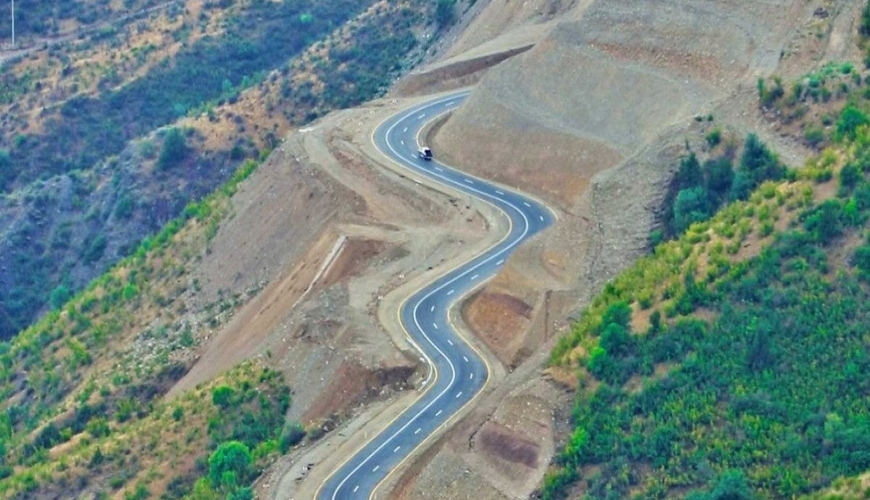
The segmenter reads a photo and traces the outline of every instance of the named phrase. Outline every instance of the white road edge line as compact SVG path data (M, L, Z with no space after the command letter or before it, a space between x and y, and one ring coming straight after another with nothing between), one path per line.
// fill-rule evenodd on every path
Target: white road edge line
M506 238L502 242L510 241L505 246L488 257L428 293L415 304L412 313L415 323L421 333L433 347L447 362L451 370L451 378L447 387L436 396L365 458L352 470L343 477L336 488L332 496L333 500L347 481L381 450L445 395L456 380L456 371L452 362L425 333L420 327L417 315L417 311L421 303L450 284L455 282L467 274L504 254L524 240L530 229L528 218L525 214L509 201L503 200L509 207L517 212L525 223L522 233L515 239L511 241ZM390 143L389 138L393 128L403 121L410 118L418 109L404 115L386 131L384 136L386 145L393 154L396 160L402 157ZM449 184L460 185L457 181L438 174L430 174ZM484 197L498 199L493 196L470 186L468 189ZM427 105L427 107L434 107L442 101L437 101ZM409 168L415 168L415 164L404 160ZM462 356L466 363L470 360L466 357ZM435 170L444 171L436 166ZM441 409L435 414L440 416ZM424 356L428 357L424 351Z

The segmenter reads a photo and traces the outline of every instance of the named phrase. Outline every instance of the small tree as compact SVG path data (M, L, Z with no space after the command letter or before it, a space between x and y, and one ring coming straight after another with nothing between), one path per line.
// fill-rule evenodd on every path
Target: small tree
M734 174L732 163L727 157L720 157L720 158L708 160L704 165L707 189L709 194L714 194L720 200L724 199L730 191L733 182Z
M706 191L703 187L695 187L693 188L681 190L677 195L674 206L674 220L673 227L676 234L684 232L692 223L706 220L709 216L709 210L708 195Z
M870 2L865 4L862 10L861 21L859 28L859 33L864 37L870 37Z
M455 21L455 8L456 0L437 0L436 4L435 17L437 23L439 27L445 27L451 24Z
M62 284L56 287L50 294L50 305L53 310L58 310L69 300L70 296L70 292L68 288Z
M681 159L677 180L679 189L685 189L703 185L703 176L700 164L694 152L692 152L688 156Z
M230 406L232 402L234 394L233 389L227 386L222 385L214 388L212 392L212 397L213 403L217 406L221 408L226 408Z
M12 182L15 176L12 159L8 151L4 149L0 149L0 189L4 189L6 184Z
M189 149L186 143L186 138L180 129L173 127L168 130L165 136L162 150L157 162L157 166L161 169L168 169L178 165L181 161L185 159L189 152Z
M238 441L230 441L221 444L209 458L209 478L214 489L235 490L238 485L246 483L253 474L252 456L247 446Z
M862 178L862 174L859 168L856 164L849 162L840 170L840 184L841 188L848 192L849 192L859 183Z
M870 124L870 118L861 110L850 104L843 109L837 122L837 135L842 138L854 139L858 128L862 126Z

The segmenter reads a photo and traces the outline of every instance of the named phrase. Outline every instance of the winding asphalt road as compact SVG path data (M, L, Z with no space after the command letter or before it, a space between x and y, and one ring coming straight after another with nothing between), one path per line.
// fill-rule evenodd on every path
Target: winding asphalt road
M546 207L514 191L502 188L444 165L436 160L425 161L417 157L418 135L425 125L439 116L459 106L469 94L467 90L423 103L390 118L381 124L373 135L374 144L386 157L403 166L451 188L476 197L496 207L510 219L510 230L499 243L421 289L403 303L399 313L403 326L430 366L430 375L420 398L348 460L320 486L317 500L332 500L369 499L380 482L431 434L471 400L485 385L489 374L486 361L453 330L448 320L449 309L461 297L495 274L521 242L549 226L554 217Z

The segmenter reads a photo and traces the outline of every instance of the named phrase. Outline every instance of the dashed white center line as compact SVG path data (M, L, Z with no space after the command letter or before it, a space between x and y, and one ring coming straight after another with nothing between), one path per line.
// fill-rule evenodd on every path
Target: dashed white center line
M442 412L442 410L438 410L435 415L435 416L439 416Z
M445 107L448 107L454 104L456 102L454 101L450 101L445 104Z
M473 379L474 378L474 374L472 373L471 372L469 379Z
M447 338L447 343L448 341L449 345L453 346L454 345L452 341L448 339Z
M437 330L438 329L438 325L435 323L433 323L433 327Z
M462 392L461 390L458 394L457 392L456 398L458 399L460 396L461 398Z
M358 485L354 487L353 492L354 493L356 493L358 491L359 487Z
M412 153L408 155L410 156L409 157L412 159L416 159L416 156Z
M527 207L531 208L531 205L527 202L523 202L523 204Z
M436 166L435 169L438 171L443 171L443 169L439 167Z
M539 216L541 221L543 222L544 220L544 218L541 214L541 216Z
M466 363L469 362L468 358L465 356L463 356L463 358Z
M496 264L497 266L500 265L504 263L504 259L499 260Z
M418 115L418 119L422 119L425 118L426 114L425 113Z
M504 192L497 190L494 192L499 195L504 195Z
M434 312L435 307L433 304L430 308L430 312Z
M464 179L465 182L469 184L474 184L474 182L472 180L468 179Z
M408 131L408 127L404 127L403 132L404 133L406 133Z
M448 296L453 294L455 290L452 289L448 291L447 294Z
M372 471L372 472L376 472L379 468L379 465L378 465L374 467Z
M420 431L421 433L421 428L418 428L414 433L415 435L419 433Z
M470 281L472 281L476 280L479 276L480 275L477 274L473 275L470 279Z
M393 451L393 453L395 453L399 451L400 447L401 446L397 446Z
M402 143L400 144L404 146L405 144L404 140L399 141Z

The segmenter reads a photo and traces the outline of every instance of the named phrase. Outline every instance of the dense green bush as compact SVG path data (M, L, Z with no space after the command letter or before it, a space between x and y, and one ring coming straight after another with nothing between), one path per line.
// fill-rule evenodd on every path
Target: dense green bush
M583 471L596 470L594 474L584 473L587 498L626 498L629 494L647 498L667 498L688 493L692 500L722 499L791 498L819 489L837 477L857 474L870 468L870 407L865 403L870 381L864 374L870 369L870 354L865 336L870 312L860 305L870 301L870 286L865 278L870 267L870 245L859 246L851 260L857 273L842 269L833 274L827 253L840 235L862 226L870 210L870 182L847 172L840 198L825 201L800 213L795 228L779 234L758 256L738 265L714 283L696 281L689 272L683 275L683 287L670 295L680 315L691 315L666 324L658 314L644 335L627 335L626 298L631 292L612 285L603 292L609 303L599 322L583 323L598 340L585 363L588 373L602 382L595 390L580 391L573 412L575 430L544 482L543 498L562 498ZM743 169L759 178L779 173L756 144L752 158L743 159ZM696 167L688 165L682 177L697 185ZM643 377L640 389L624 387L625 382L636 376ZM665 377L654 377L655 367L671 366ZM705 309L703 320L690 316L701 307Z
M858 128L870 124L870 119L865 112L853 105L850 104L844 107L837 122L837 133L838 137L843 138L854 139Z
M436 0L435 20L439 27L445 27L451 24L455 21L456 15L455 9L456 7L456 0Z
M749 134L745 140L744 149L736 173L731 159L727 155L710 158L701 165L695 153L691 152L680 160L679 167L665 200L663 235L672 238L682 234L691 224L706 220L724 204L734 200L745 200L753 190L767 180L775 180L783 178L786 173L786 168L770 150L753 134Z
M225 492L232 493L236 491L240 484L246 484L251 478L253 474L253 460L247 445L237 441L229 441L220 445L211 455L208 460L209 464L209 478L214 488Z
M179 129L175 127L171 127L165 135L162 149L157 161L158 168L165 170L172 168L180 164L190 152L184 133Z

